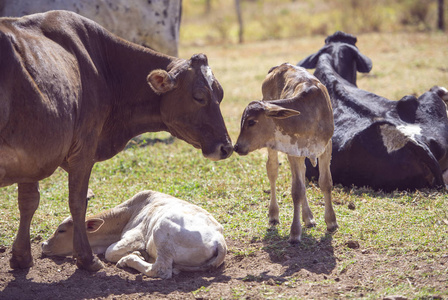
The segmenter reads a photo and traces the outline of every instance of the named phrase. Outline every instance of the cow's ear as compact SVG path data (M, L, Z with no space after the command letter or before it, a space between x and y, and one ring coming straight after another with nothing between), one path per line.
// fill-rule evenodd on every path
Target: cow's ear
M155 93L160 94L158 95L163 94L172 90L175 88L175 79L167 72L164 70L159 69L152 71L147 77L147 81L148 83Z
M268 117L279 119L283 119L291 117L300 115L300 112L296 110L281 107L281 106L274 104L267 103L263 103L265 114Z
M86 220L85 225L86 223L86 231L90 233L96 232L104 223L104 221L103 219L95 218L91 218L93 219Z
M363 73L368 73L371 71L372 67L372 63L371 59L364 55L359 52L359 49L357 52L356 66L357 64L357 71Z
M307 57L298 62L297 65L298 66L308 69L315 69L320 56L327 50L328 46L325 46L318 51L318 52Z

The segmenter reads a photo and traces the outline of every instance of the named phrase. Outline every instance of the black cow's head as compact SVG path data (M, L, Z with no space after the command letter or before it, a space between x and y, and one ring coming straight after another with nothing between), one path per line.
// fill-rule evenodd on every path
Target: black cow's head
M356 37L352 35L339 31L327 37L325 41L325 46L315 53L300 61L297 65L306 68L311 69L315 68L321 55L328 54L331 56L331 60L332 66L337 73L343 78L354 85L356 85L356 72L368 73L372 68L372 63L371 59L361 53L355 45L357 41Z

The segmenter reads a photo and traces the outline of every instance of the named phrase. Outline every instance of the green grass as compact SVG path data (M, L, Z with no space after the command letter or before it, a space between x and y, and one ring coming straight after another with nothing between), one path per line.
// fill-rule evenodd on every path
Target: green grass
M249 258L255 251L264 250L280 258L285 255L288 245L289 226L292 221L289 166L285 157L280 156L281 165L277 187L281 222L276 231L269 231L267 216L269 196L265 191L269 186L265 170L266 151L261 150L244 157L235 154L225 161L213 162L204 158L199 151L176 138L171 144L169 133L150 133L141 137L126 150L109 160L95 165L89 185L96 195L89 203L88 213L92 214L117 205L143 189L152 189L173 195L199 205L212 213L224 225L226 239L242 242L245 248L229 248L229 255ZM342 274L358 263L353 250L346 246L347 241L358 240L361 249L374 253L392 262L404 254L420 258L429 264L448 253L448 196L446 191L424 190L412 193L405 192L383 193L364 188L344 188L336 186L333 193L334 205L340 228L333 236L326 235L323 217L323 197L316 184L309 184L307 193L318 227L304 230L303 239L300 249L317 251L323 241L331 244L337 257L335 269ZM358 47L373 60L374 68L371 74L358 76L360 87L396 100L409 93L421 94L434 85L448 86L448 73L445 68L448 64L448 38L442 34L365 34L359 36ZM217 45L204 47L185 45L181 46L181 57L187 57L198 52L206 52L215 75L224 87L225 95L221 108L233 142L237 138L241 114L248 101L261 98L261 83L269 68L286 61L294 63L319 49L323 44L324 36L250 43L242 45ZM63 219L69 215L68 204L67 174L59 169L55 174L40 182L41 204L33 219L31 237L35 240L46 239ZM412 288L403 276L401 285L389 287L391 276L399 276L401 270L397 268L376 277L368 287L361 287L344 295L356 298L361 293L369 300L392 294L406 294L422 298L437 294L448 296L447 291L433 291L430 286L418 289ZM0 189L0 245L10 247L18 226L17 193L16 185ZM235 298L243 297L248 292L246 285L232 287ZM285 284L292 287L304 283L304 279L290 277ZM335 279L322 280L309 285L330 285ZM272 297L272 287L266 285L264 297ZM255 241L263 241L263 249L253 245ZM434 274L429 271L423 275L429 278ZM349 203L354 203L355 210L349 208ZM258 281L256 277L245 280ZM154 140L167 141L150 143ZM378 261L379 266L386 261Z

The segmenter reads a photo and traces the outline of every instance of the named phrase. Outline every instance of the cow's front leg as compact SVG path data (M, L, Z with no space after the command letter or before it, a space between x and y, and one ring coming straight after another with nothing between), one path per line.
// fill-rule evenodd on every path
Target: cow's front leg
M116 263L123 257L128 255L133 252L140 250L145 250L145 244L141 237L141 233L139 229L134 229L127 232L122 237L118 242L114 243L108 247L105 253L105 257L107 261L111 262Z
M87 197L88 185L91 169L82 169L78 164L78 168L74 167L70 167L69 172L69 202L70 210L73 220L74 229L73 242L73 255L76 260L76 263L79 268L94 272L104 267L97 257L94 256L88 241L85 225L85 218L87 206Z
M269 180L270 186L270 194L269 217L269 224L272 226L279 224L279 208L276 197L276 182L278 175L278 168L279 164L278 159L278 152L274 150L268 148L268 159L266 164L267 174Z
M301 238L302 230L300 220L300 209L302 206L302 217L307 227L312 227L316 224L311 211L309 207L308 202L306 197L305 174L305 157L298 157L288 156L291 168L292 178L292 185L291 190L294 210L293 219L291 226L290 236L289 243L296 243L300 242Z
M18 233L12 247L12 256L10 260L10 267L14 269L23 268L28 268L33 265L33 261L31 253L30 236L30 227L32 218L38 207L40 198L38 181L33 183L18 183L18 203L20 214L20 221Z
M172 259L168 259L168 257L162 253L157 258L154 264L149 263L145 261L138 251L133 253L125 256L118 261L117 266L122 267L129 267L134 269L150 277L159 277L163 279L168 279L172 277L173 269L172 267L173 263Z

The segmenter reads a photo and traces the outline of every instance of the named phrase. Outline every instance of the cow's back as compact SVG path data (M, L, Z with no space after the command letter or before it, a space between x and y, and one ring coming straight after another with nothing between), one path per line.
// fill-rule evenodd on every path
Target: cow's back
M26 180L39 180L48 176L59 166L68 153L82 113L80 103L87 93L96 93L91 89L82 89L81 72L84 80L94 84L96 69L81 41L82 37L77 32L83 32L83 21L74 14L66 12L54 12L46 14L39 14L23 18L0 18L0 67L2 71L0 77L0 132L1 136L0 145L0 180L2 186ZM89 103L89 109L95 110L95 104ZM2 173L6 173L7 177L1 178Z

